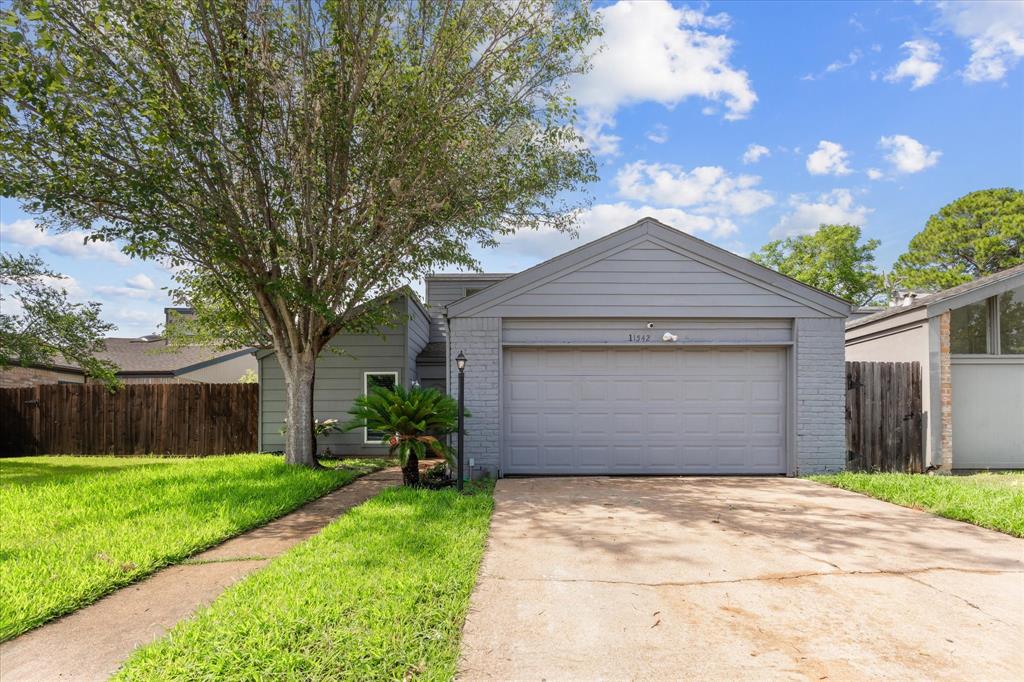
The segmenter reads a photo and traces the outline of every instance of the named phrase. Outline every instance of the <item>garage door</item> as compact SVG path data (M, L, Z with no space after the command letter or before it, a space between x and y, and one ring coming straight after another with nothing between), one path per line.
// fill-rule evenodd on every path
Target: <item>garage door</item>
M591 474L784 473L786 469L786 357L784 349L700 349L658 348L588 349L517 348L504 350L504 472L514 474Z

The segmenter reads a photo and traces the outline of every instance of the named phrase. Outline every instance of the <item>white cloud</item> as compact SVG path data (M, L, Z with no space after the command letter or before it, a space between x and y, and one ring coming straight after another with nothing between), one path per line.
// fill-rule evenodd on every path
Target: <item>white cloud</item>
M865 172L870 180L879 180L884 177L884 173L880 169L874 168L870 168Z
M841 144L823 139L818 145L817 150L808 155L806 162L806 168L812 175L845 175L852 172L848 165L848 154L843 148Z
M745 164L753 164L758 162L763 158L770 156L771 154L770 150L765 146L757 144L750 144L745 151L742 157L742 162Z
M826 66L823 72L816 75L809 73L803 76L800 80L809 81L819 80L829 74L837 72L853 66L859 62L863 55L861 49L855 49L848 53L847 58L834 61Z
M901 46L907 53L907 57L888 72L884 77L887 82L898 82L907 78L912 79L911 89L917 89L930 84L935 80L942 67L939 57L939 45L934 41L927 39L906 41Z
M699 214L720 216L749 215L774 204L774 200L770 193L755 188L761 183L761 178L753 175L730 176L723 168L715 166L698 167L689 172L677 165L639 161L625 166L620 170L615 179L619 195L623 198L679 208L690 208Z
M8 223L0 223L0 238L5 242L18 245L27 249L40 249L56 254L76 258L110 261L119 265L127 265L131 260L115 244L107 242L85 242L86 233L81 231L55 233L38 229L33 221L24 219Z
M670 108L693 96L721 104L725 110L724 117L729 120L742 119L748 115L757 99L747 73L730 64L735 41L719 32L728 28L730 21L725 13L709 15L704 10L673 6L663 0L644 2L629 2L624 0L597 11L605 31L598 43L604 47L594 54L590 71L577 79L573 86L573 94L583 111L584 137L601 143L594 150L597 154L617 147L612 140L601 137L603 128L612 126L615 113L620 107L649 100Z
M847 189L835 189L830 192L819 195L815 200L802 195L791 195L789 202L792 211L783 216L770 233L775 237L781 237L813 233L823 224L846 224L863 225L872 209L857 204L851 191Z
M936 164L943 152L930 149L915 139L905 135L882 136L879 142L880 147L889 151L885 158L892 164L897 172L910 174L919 172Z
M1000 81L1024 56L1024 3L1014 0L1003 2L941 2L937 6L943 21L959 36L969 41L972 53L969 61L962 74L966 82Z
M657 144L663 144L669 140L668 128L663 124L656 124L651 130L646 133L647 139Z
M168 303L168 294L148 276L143 273L139 273L130 277L125 281L123 286L107 285L101 285L94 288L96 292L107 297L122 298L160 302Z
M619 152L619 144L621 137L608 133L604 129L614 127L615 121L612 116L596 111L591 110L584 113L582 125L578 126L577 130L581 136L585 145L597 156L616 156Z

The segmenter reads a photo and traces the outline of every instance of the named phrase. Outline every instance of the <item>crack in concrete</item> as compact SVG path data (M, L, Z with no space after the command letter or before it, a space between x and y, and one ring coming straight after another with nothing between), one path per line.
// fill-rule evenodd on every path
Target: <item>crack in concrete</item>
M901 576L913 580L912 575L937 571L945 571L985 575L1024 574L1024 571L1016 570L981 569L969 569L939 566L904 570L863 570L812 572L719 580L712 579L697 581L665 581L653 582L598 579L546 577L540 578L517 578L494 575L485 576L490 579L512 582L545 582L588 583L645 587L686 587L710 585L733 584L753 582L781 582L814 577L841 576L877 576L882 575ZM942 591L921 581L914 580L938 591ZM980 611L979 607L968 602L972 606ZM962 599L958 595L950 595Z
M914 575L903 575L908 579L942 594L953 597L971 607L995 621L1010 627L1018 627L1014 624L1008 623L1000 618L992 614L966 598L952 592L947 591L913 576ZM1006 571L1006 573L1017 573L1013 571ZM972 571L962 571L966 573Z

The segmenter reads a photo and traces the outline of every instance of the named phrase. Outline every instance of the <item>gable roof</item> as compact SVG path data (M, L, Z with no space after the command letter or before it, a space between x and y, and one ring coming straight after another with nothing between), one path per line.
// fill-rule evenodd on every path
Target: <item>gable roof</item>
M849 321L845 326L848 330L923 308L928 308L929 316L985 298L989 297L1024 284L1024 263L965 283L933 294L918 297L908 305L891 307L877 313Z
M499 282L481 291L449 304L447 310L450 317L472 315L602 258L617 251L645 241L681 254L803 306L809 307L828 317L846 317L852 307L847 301L802 283L700 239L659 222L653 218L647 217L631 225L550 259Z

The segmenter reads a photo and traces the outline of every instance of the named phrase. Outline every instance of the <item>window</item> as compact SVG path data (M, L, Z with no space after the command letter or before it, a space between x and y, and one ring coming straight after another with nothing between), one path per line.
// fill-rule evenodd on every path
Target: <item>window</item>
M1000 294L998 302L999 354L1024 354L1024 285Z
M398 378L398 372L364 372L364 394L369 394L369 392L376 388L384 388L393 391L397 384ZM389 434L382 432L364 428L364 443L378 443Z
M477 293L483 289L481 288L466 288L465 291L465 296L470 296Z
M989 322L988 314L989 306L986 300L951 310L950 331L950 340L951 354L985 354L989 352L988 345L988 334Z

